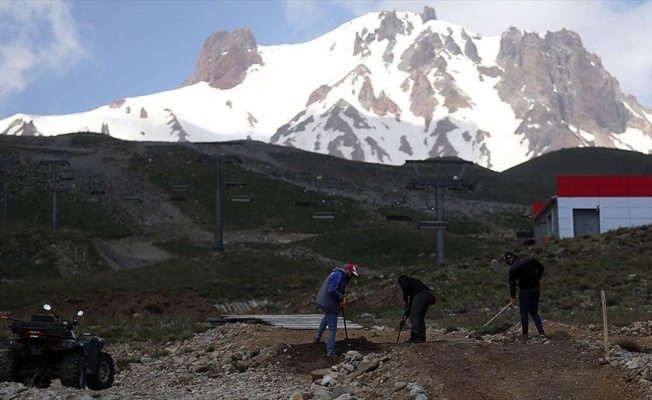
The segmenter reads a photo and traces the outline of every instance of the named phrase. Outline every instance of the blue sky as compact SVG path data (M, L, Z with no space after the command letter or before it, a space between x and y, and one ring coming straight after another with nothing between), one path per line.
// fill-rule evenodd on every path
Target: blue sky
M87 111L121 98L148 94L176 88L193 72L202 44L211 33L250 27L259 45L294 43L311 40L366 12L384 10L421 11L425 5L433 6L440 18L463 26L467 29L485 35L498 35L510 26L542 32L567 28L578 32L587 48L601 56L606 69L619 80L624 93L635 95L646 107L652 107L652 51L647 43L652 34L652 3L647 1L529 0L496 1L482 0L252 0L229 1L225 0L178 1L130 0L68 1L46 0L0 0L0 119L21 112L40 115L62 114Z

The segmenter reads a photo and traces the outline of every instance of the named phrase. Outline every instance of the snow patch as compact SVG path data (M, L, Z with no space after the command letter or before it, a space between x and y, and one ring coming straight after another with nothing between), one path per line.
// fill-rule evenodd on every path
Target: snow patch
M636 111L631 107L630 106L627 101L624 101L622 102L629 111L635 116L641 119L643 119L643 117Z
M648 153L652 152L652 138L644 134L641 130L631 127L621 134L614 135L614 144L616 148L629 150Z
M573 125L569 124L568 127L571 132L572 132L586 145L595 141L595 136L594 134L587 131L581 129Z

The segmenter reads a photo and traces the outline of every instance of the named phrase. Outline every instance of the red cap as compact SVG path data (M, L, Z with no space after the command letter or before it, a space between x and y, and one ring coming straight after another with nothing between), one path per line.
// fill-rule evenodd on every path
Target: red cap
M353 264L347 264L345 267L345 271L347 271L351 272L352 275L357 277L358 275L357 269L357 265Z

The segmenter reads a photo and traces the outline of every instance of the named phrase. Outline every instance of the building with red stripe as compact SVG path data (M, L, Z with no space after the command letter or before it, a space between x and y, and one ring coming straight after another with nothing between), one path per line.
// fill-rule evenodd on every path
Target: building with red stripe
M546 202L533 204L534 237L536 241L542 241L552 237L568 238L599 234L614 229L652 224L652 176L559 176L556 180L558 193Z

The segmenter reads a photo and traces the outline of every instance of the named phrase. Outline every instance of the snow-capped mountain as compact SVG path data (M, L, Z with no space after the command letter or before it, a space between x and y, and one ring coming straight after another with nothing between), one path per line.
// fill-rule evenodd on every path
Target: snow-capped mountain
M611 147L652 153L652 112L621 92L617 81L603 68L599 57L585 50L577 33L566 30L541 34L511 28L500 36L484 37L453 24L437 19L434 9L426 7L423 13L382 12L369 14L353 20L310 42L292 45L258 46L250 30L213 33L205 42L194 74L177 89L150 95L123 99L88 112L56 116L15 115L0 122L0 135L54 135L83 131L101 132L125 140L206 142L239 139L253 139L356 160L399 165L407 160L454 155L499 172L543 153L567 147L590 146Z

